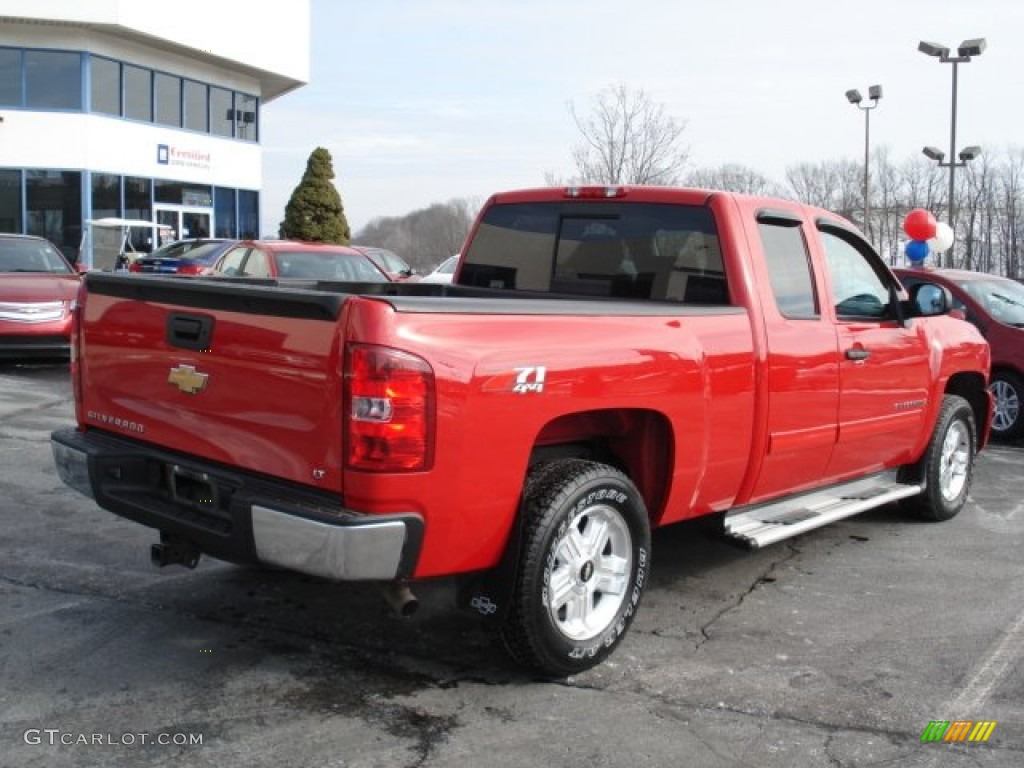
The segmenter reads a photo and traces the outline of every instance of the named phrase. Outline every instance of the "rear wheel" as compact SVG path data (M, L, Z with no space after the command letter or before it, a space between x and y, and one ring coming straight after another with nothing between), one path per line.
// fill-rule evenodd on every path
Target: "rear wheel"
M501 626L501 638L513 659L545 674L559 677L584 671L602 662L620 641L634 618L648 576L650 536L646 507L632 482L622 472L603 464L575 459L555 462L545 468L544 475L527 487L523 549L510 612Z
M998 438L1013 439L1021 436L1024 431L1024 419L1021 412L1021 403L1024 398L1024 382L1016 373L1008 371L998 371L993 374L989 388L994 398L994 410L991 427L993 435Z
M968 402L959 396L947 395L944 399L928 448L919 466L920 476L926 486L920 496L907 499L904 505L926 520L941 521L954 517L962 508L966 502L973 474L977 442L973 412Z

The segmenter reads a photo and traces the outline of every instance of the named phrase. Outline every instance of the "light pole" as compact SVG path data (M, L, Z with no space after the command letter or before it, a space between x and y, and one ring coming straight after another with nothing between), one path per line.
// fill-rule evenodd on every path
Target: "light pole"
M870 111L878 106L878 102L882 97L882 86L873 84L869 89L869 99L873 102L869 105L862 103L863 99L858 89L847 90L846 95L847 100L864 112L865 120L864 170L863 186L864 220L864 228L870 242L871 237L869 213L870 213L869 194L869 179Z
M927 156L938 161L940 166L949 168L948 210L948 225L956 231L954 222L955 208L954 191L955 168L964 166L966 162L980 154L980 147L969 147L960 153L961 163L953 161L956 154L956 139L958 64L971 62L972 58L981 55L987 47L985 38L976 38L963 41L958 48L956 56L951 56L947 46L925 41L919 43L918 50L929 56L938 58L940 63L952 63L952 99L949 156L951 160L947 163L942 163L943 153L932 147L927 147L924 151ZM953 247L948 250L947 262L952 260ZM968 150L978 150L969 154Z

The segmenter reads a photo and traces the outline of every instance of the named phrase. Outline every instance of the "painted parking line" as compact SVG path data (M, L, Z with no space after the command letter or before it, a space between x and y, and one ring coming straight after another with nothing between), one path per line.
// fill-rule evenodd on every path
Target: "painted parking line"
M1014 664L1024 656L1024 610L1016 618L1008 630L994 646L974 672L963 689L945 708L951 715L971 717L975 716L993 691L1012 669Z

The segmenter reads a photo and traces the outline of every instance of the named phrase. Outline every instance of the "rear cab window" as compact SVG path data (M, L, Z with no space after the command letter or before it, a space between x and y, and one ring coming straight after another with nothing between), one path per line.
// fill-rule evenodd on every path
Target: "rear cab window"
M715 221L710 210L702 206L654 203L575 203L539 202L495 204L486 211L463 259L458 281L461 285L581 296L644 299L694 304L729 305L729 293Z

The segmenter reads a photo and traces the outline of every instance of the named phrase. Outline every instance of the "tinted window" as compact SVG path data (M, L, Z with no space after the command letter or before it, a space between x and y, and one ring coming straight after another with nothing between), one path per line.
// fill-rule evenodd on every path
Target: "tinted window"
M780 223L760 221L758 225L769 275L769 279L777 308L782 316L795 319L806 319L817 318L819 314L807 247L798 222L784 222Z
M662 204L568 203L495 204L486 211L464 260L459 282L464 284L520 290L547 291L577 295L626 297L699 303L728 304L728 293L717 231L710 211L704 207Z
M82 100L81 55L77 53L52 51L25 51L24 57L25 75L25 104L29 107L48 109L82 109Z
M93 173L91 178L92 196L92 218L119 217L121 204L121 179L118 175Z
M102 113L119 116L121 112L121 101L120 64L114 60L90 56L90 102L92 111Z
M236 221L235 204L236 193L234 189L214 187L215 230L213 234L217 237L232 238L236 235Z
M151 194L152 196L152 183L149 179L138 177L124 177L124 218L142 220L152 220L153 216ZM141 252L150 252L154 247L152 229L132 227L129 231L130 242L134 250Z
M256 97L243 94L236 94L236 137L245 140L258 141L258 103Z
M11 106L22 106L22 85L21 50L0 48L0 105Z
M234 104L232 92L221 88L210 87L210 132L214 134L229 137L234 136Z
M354 282L387 282L387 277L361 254L353 253L294 251L275 252L278 273L281 277Z
M128 118L145 121L152 121L152 87L151 80L152 74L150 70L125 64L123 68L124 86L124 116Z
M181 79L162 73L156 73L154 77L155 107L155 122L164 125L177 127L181 126Z
M34 171L26 171L26 197L27 219L26 233L44 238L56 245L68 256L75 255L81 238L81 173L71 171Z
M888 315L889 293L887 286L870 262L870 258L846 239L827 231L822 231L821 236L824 247L836 313L840 317L859 317L882 318Z
M208 117L207 86L198 82L186 80L184 84L184 101L185 105L184 126L189 129L203 132L207 130Z
M239 217L238 226L238 237L251 239L258 237L259 221L259 196L257 192L246 190L238 190L238 213Z
M21 172L17 170L0 170L0 232L22 233L21 219L22 202L21 197Z

